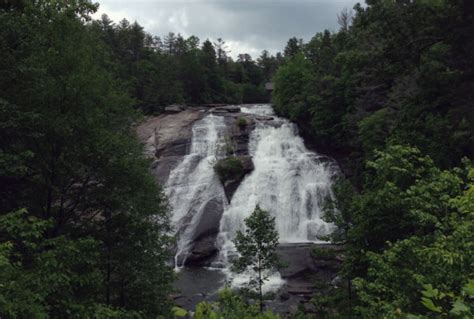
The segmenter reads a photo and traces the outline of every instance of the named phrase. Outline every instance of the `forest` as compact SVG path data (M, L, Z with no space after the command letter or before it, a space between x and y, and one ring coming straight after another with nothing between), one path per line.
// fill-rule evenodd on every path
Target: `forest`
M87 0L0 0L0 318L172 318L182 316L170 297L176 276L169 262L174 241L168 199L149 171L150 163L133 129L148 116L159 115L170 104L186 105L272 103L276 114L296 123L307 145L336 159L342 171L333 189L334 199L326 201L324 219L337 227L323 239L344 247L343 265L339 275L343 284L311 297L318 314L295 313L293 318L473 318L474 306L474 2L469 0L369 0L339 14L339 30L318 32L308 43L296 37L289 39L283 52L273 55L264 50L256 60L243 52L234 62L223 39L212 41L170 33L162 39L146 32L138 22L112 21L106 14L95 20L91 17L99 5ZM263 312L239 294L225 289L215 304L202 303L197 306L193 318L280 318L278 314ZM264 86L268 82L275 84L271 96Z

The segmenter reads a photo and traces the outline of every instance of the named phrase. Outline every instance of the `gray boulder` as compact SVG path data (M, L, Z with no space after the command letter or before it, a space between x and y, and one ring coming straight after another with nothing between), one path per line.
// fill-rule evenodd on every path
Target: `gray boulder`
M201 238L212 235L217 235L219 231L220 224L220 220L223 213L224 207L224 203L217 198L214 198L209 201L206 204L203 208L203 212L198 224L197 225L194 232L193 239L195 242Z
M174 114L179 113L185 110L185 106L181 105L174 104L165 107L164 112L167 114Z
M215 198L209 201L203 208L203 213L194 231L193 238L193 244L190 250L190 254L185 261L185 265L190 266L209 266L211 263L218 250L216 244L216 238L219 232L220 221L224 208L224 204L219 199Z
M211 112L220 112L235 113L239 113L241 110L239 106L229 105L227 106L223 106L217 107Z
M139 125L136 129L139 140L145 145L147 155L151 157L178 156L184 156L191 141L192 135L192 127L194 122L202 118L205 114L197 110L186 110L179 113L171 114L165 114L155 117L151 117Z
M218 250L216 244L216 236L214 235L212 236L208 236L198 239L200 240L195 241L192 249L190 254L186 258L185 262L185 266L202 267L211 266L212 258L217 254Z
M161 185L165 185L169 177L170 172L179 164L182 159L182 156L168 156L170 157L165 157L155 160L152 165L151 168L152 173L155 178Z

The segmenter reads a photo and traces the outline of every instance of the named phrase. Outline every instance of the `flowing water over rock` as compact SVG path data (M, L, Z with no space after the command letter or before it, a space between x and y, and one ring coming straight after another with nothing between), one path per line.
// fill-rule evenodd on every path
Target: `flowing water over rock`
M223 117L215 116L211 114L194 123L192 130L192 142L190 152L176 168L172 170L165 188L172 211L171 220L176 229L178 234L177 251L175 257L175 266L183 266L190 252L193 242L204 236L209 235L210 228L206 224L210 218L219 222L223 209L227 206L227 200L222 186L213 169L213 164L223 153L223 135L226 128Z
M218 241L220 249L220 262L226 266L235 254L235 249L232 241L237 231L244 229L244 221L253 211L257 204L275 217L276 228L279 234L281 243L298 243L311 241L318 242L321 235L327 235L331 229L331 225L322 220L322 206L326 198L331 196L331 187L334 170L333 165L305 147L303 141L297 134L297 128L287 120L276 118L271 121L262 121L258 123L251 135L249 143L249 152L252 157L255 168L242 182L235 193L228 208L224 212L221 222ZM254 107L243 108L243 112L259 115L274 115L270 105L259 105ZM267 290L274 288L282 283L277 273L273 275L267 286ZM245 274L233 278L236 286L245 281L249 274Z
M247 105L241 107L241 113L219 111L214 114L209 110L202 110L200 118L193 123L188 152L176 166L170 170L165 187L172 210L172 221L178 236L175 259L175 265L179 268L185 265L211 265L210 278L215 281L212 287L224 284L224 278L234 286L239 286L245 282L250 273L234 276L228 271L231 260L237 256L232 241L237 231L243 230L245 218L251 214L257 204L274 216L281 243L289 246L279 251L284 255L294 251L291 246L321 242L319 236L328 234L332 226L322 220L322 208L325 198L332 196L331 187L333 178L337 171L334 162L307 149L298 134L296 126L286 120L275 116L270 105ZM214 171L213 166L217 160L229 155L229 139L235 143L239 156L251 156L255 169L245 177L231 197L229 203L222 184ZM289 267L301 273L300 269L314 269L311 258L307 256L311 246L304 246L300 259L310 263L299 267ZM286 282L278 272L274 272L270 281L264 288L268 291L279 287ZM186 280L194 276L191 270L184 270L182 281L177 286L184 287L193 283ZM236 128L236 120L241 117L245 117L249 123L246 129ZM282 272L284 278L294 278L296 273ZM203 281L206 282L206 269L198 272ZM205 259L206 263L194 262ZM201 293L213 294L210 290ZM216 271L221 273L224 277L217 275Z
M269 211L275 217L276 225L280 238L280 242L295 242L318 241L318 235L326 235L330 229L330 225L322 220L322 206L325 199L331 195L331 185L334 172L330 164L305 148L302 138L298 136L294 125L283 119L276 119L270 124L266 122L258 123L250 138L249 149L255 168L240 185L232 198L231 205L224 213L221 225L221 235L230 238L235 236L236 231L243 228L243 220L250 215L257 204ZM243 110L263 114L271 114L271 107L266 105L258 108Z

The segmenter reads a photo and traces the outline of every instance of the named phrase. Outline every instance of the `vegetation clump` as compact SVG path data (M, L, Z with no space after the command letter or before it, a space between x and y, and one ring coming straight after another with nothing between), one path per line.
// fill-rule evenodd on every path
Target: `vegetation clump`
M220 160L214 165L214 169L216 172L219 178L222 182L240 178L244 173L244 169L242 161L237 157L231 156Z
M245 129L247 127L248 123L248 122L246 118L241 116L242 117L237 118L236 121L236 125L241 129Z
M269 311L261 312L258 305L247 303L241 295L235 293L228 289L225 289L219 293L219 301L212 303L206 302L202 302L197 305L194 314L194 319L278 319L281 317Z

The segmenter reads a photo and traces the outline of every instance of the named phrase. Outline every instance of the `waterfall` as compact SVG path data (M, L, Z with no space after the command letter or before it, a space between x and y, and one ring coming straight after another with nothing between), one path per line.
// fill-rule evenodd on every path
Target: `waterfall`
M235 251L232 241L237 231L244 229L244 221L253 211L257 204L275 217L275 225L280 237L280 243L294 243L298 242L319 241L318 236L328 234L331 229L331 225L322 220L322 206L326 197L331 196L331 183L335 171L332 164L320 156L306 148L301 137L298 136L296 126L284 119L276 118L269 123L265 121L259 122L250 137L249 149L255 168L242 182L235 193L229 205L222 216L218 240L220 247L220 262L227 266ZM267 116L274 114L270 105L257 105L252 107L241 108L243 112ZM272 276L267 289L271 289L272 285L277 286L282 282L277 273ZM233 284L240 285L249 274L233 277Z
M189 252L190 246L195 238L196 229L208 203L213 200L226 207L227 201L223 188L214 171L213 164L224 152L223 142L224 134L226 128L223 117L210 114L193 124L190 151L176 168L171 171L165 189L172 211L171 221L178 235L177 250L175 257L175 265L178 267L183 265Z
M229 129L226 125L224 116L208 115L193 124L190 150L178 166L171 171L165 189L172 211L171 221L175 228L178 240L175 258L175 267L181 267L189 257L196 241L203 232L201 228L211 223L208 212L210 206L217 207L219 213L214 230L218 229L217 244L219 255L213 264L228 274L232 284L237 285L244 282L250 274L246 273L241 276L234 276L228 272L231 259L237 255L232 241L237 231L244 229L244 221L253 211L257 204L275 217L275 225L282 243L318 242L320 235L329 234L332 226L321 219L323 202L331 193L331 185L335 171L332 161L307 149L298 134L296 126L287 120L276 117L270 105L254 105L241 107L241 111L255 117L256 125L250 136L249 149L255 168L241 183L235 192L230 203L227 202L223 187L214 171L213 166L217 160L226 156L225 137ZM280 285L282 281L278 273L273 273L271 282L266 288Z

